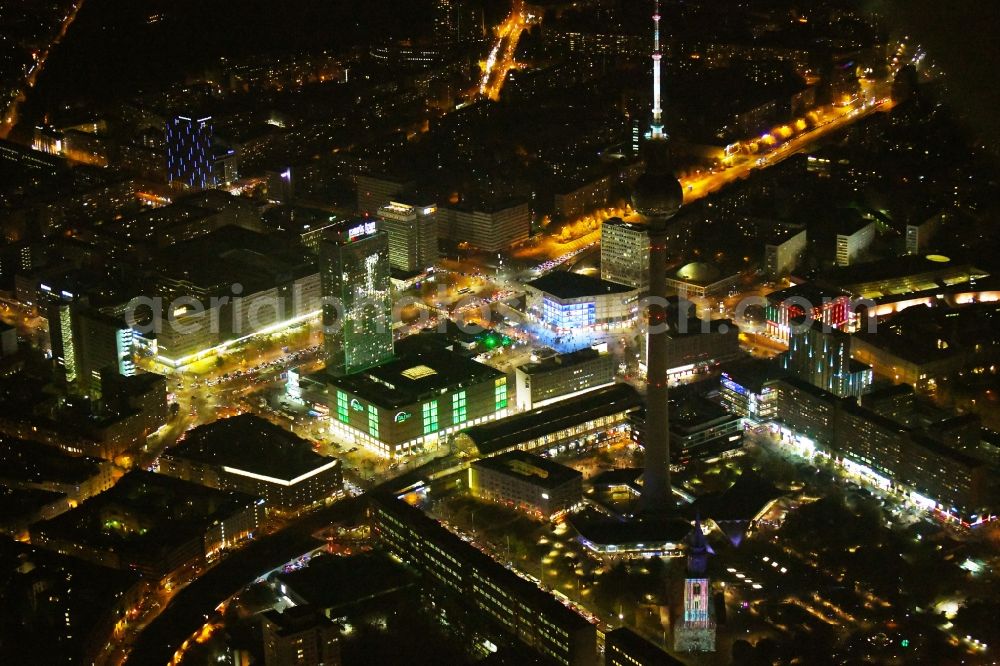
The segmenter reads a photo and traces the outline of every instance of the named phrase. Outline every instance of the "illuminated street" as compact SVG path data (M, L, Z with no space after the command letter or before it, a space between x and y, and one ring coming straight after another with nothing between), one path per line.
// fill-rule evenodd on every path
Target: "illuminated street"
M27 72L21 86L11 91L8 99L0 110L0 139L6 138L18 121L18 108L27 98L28 93L35 85L49 55L62 41L83 5L85 0L74 0L69 6L62 22L52 40L46 48L34 56L34 63Z
M482 73L479 88L479 94L494 101L498 100L509 71L517 66L514 58L521 35L526 28L529 20L526 12L524 0L513 0L513 5L510 14L495 30L496 41L485 60L481 65Z
M893 105L891 100L885 98L867 101L860 100L843 107L833 106L813 112L818 120L812 128L794 132L789 131L787 139L779 140L773 137L778 133L764 135L769 139L743 142L748 146L753 146L755 152L749 155L737 152L724 168L713 169L694 175L682 176L680 180L684 189L684 202L688 203L705 197L732 183L740 181L756 170L768 168L808 149L820 141L877 112L889 112ZM599 222L615 215L622 216L627 220L634 220L629 210L610 209L588 215L583 219L567 225L571 237L543 235L514 250L512 256L527 261L545 260L538 267L537 271L544 272L570 259L585 250L598 244L600 240L599 230L586 232L578 236L572 236L572 230Z

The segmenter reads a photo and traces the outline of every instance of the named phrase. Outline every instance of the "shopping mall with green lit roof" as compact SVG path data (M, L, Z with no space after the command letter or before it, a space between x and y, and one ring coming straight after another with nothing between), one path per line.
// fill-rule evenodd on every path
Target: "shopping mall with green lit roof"
M300 381L301 399L321 413L329 413L330 433L343 443L362 446L385 458L394 458L420 454L444 444L449 436L465 428L507 416L515 396L508 394L508 378L504 373L443 347L409 348L401 343L393 360L354 374L338 377L322 372L302 377Z

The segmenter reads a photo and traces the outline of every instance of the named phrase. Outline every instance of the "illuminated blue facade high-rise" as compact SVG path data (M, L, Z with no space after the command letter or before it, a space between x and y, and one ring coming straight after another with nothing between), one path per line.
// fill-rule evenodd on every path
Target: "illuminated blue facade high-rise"
M778 358L781 367L810 384L841 397L851 396L858 398L867 391L873 380L872 368L853 359L850 352L851 338L849 334L826 326L820 322L813 321L810 325L798 325L789 334L789 350Z
M191 189L202 189L216 186L216 178L213 172L212 157L213 128L211 117L195 118L179 115L167 121L166 128L167 171L169 184Z

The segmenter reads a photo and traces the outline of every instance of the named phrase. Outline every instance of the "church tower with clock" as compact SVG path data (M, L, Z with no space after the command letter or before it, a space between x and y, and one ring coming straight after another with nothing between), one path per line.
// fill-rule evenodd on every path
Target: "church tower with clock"
M710 580L707 576L708 557L711 552L702 530L700 520L696 520L694 530L689 539L687 563L687 576L684 583L683 606L683 613L674 627L674 650L678 652L715 652L716 626L711 604L712 602Z

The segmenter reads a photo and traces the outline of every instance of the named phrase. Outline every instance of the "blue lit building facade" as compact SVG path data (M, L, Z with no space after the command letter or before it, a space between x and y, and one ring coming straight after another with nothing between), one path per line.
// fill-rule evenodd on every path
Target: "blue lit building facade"
M633 324L637 313L638 290L633 287L569 272L552 272L526 284L528 313L539 320L546 327L557 332L571 331L584 332L608 331Z
M787 374L780 367L768 360L751 359L743 362L730 364L721 374L719 392L722 405L731 413L755 422L767 422L776 418L778 398L778 392L774 382Z
M850 353L851 338L848 334L825 326L815 321L803 330L792 330L788 338L789 350L780 357L780 367L797 377L817 387L841 397L851 396L858 398L868 389L873 379L871 367L853 360Z
M212 150L213 132L212 117L196 118L178 115L167 121L166 130L167 170L168 182L172 185L190 189L202 189L214 187L217 179L213 167L214 160Z
M563 303L556 299L545 296L542 301L542 319L558 330L566 330L592 326L597 322L596 302L577 302Z
M727 409L742 417L747 417L757 421L765 421L774 417L777 393L771 386L765 386L761 393L756 393L751 389L740 384L723 372L720 382L720 396Z

